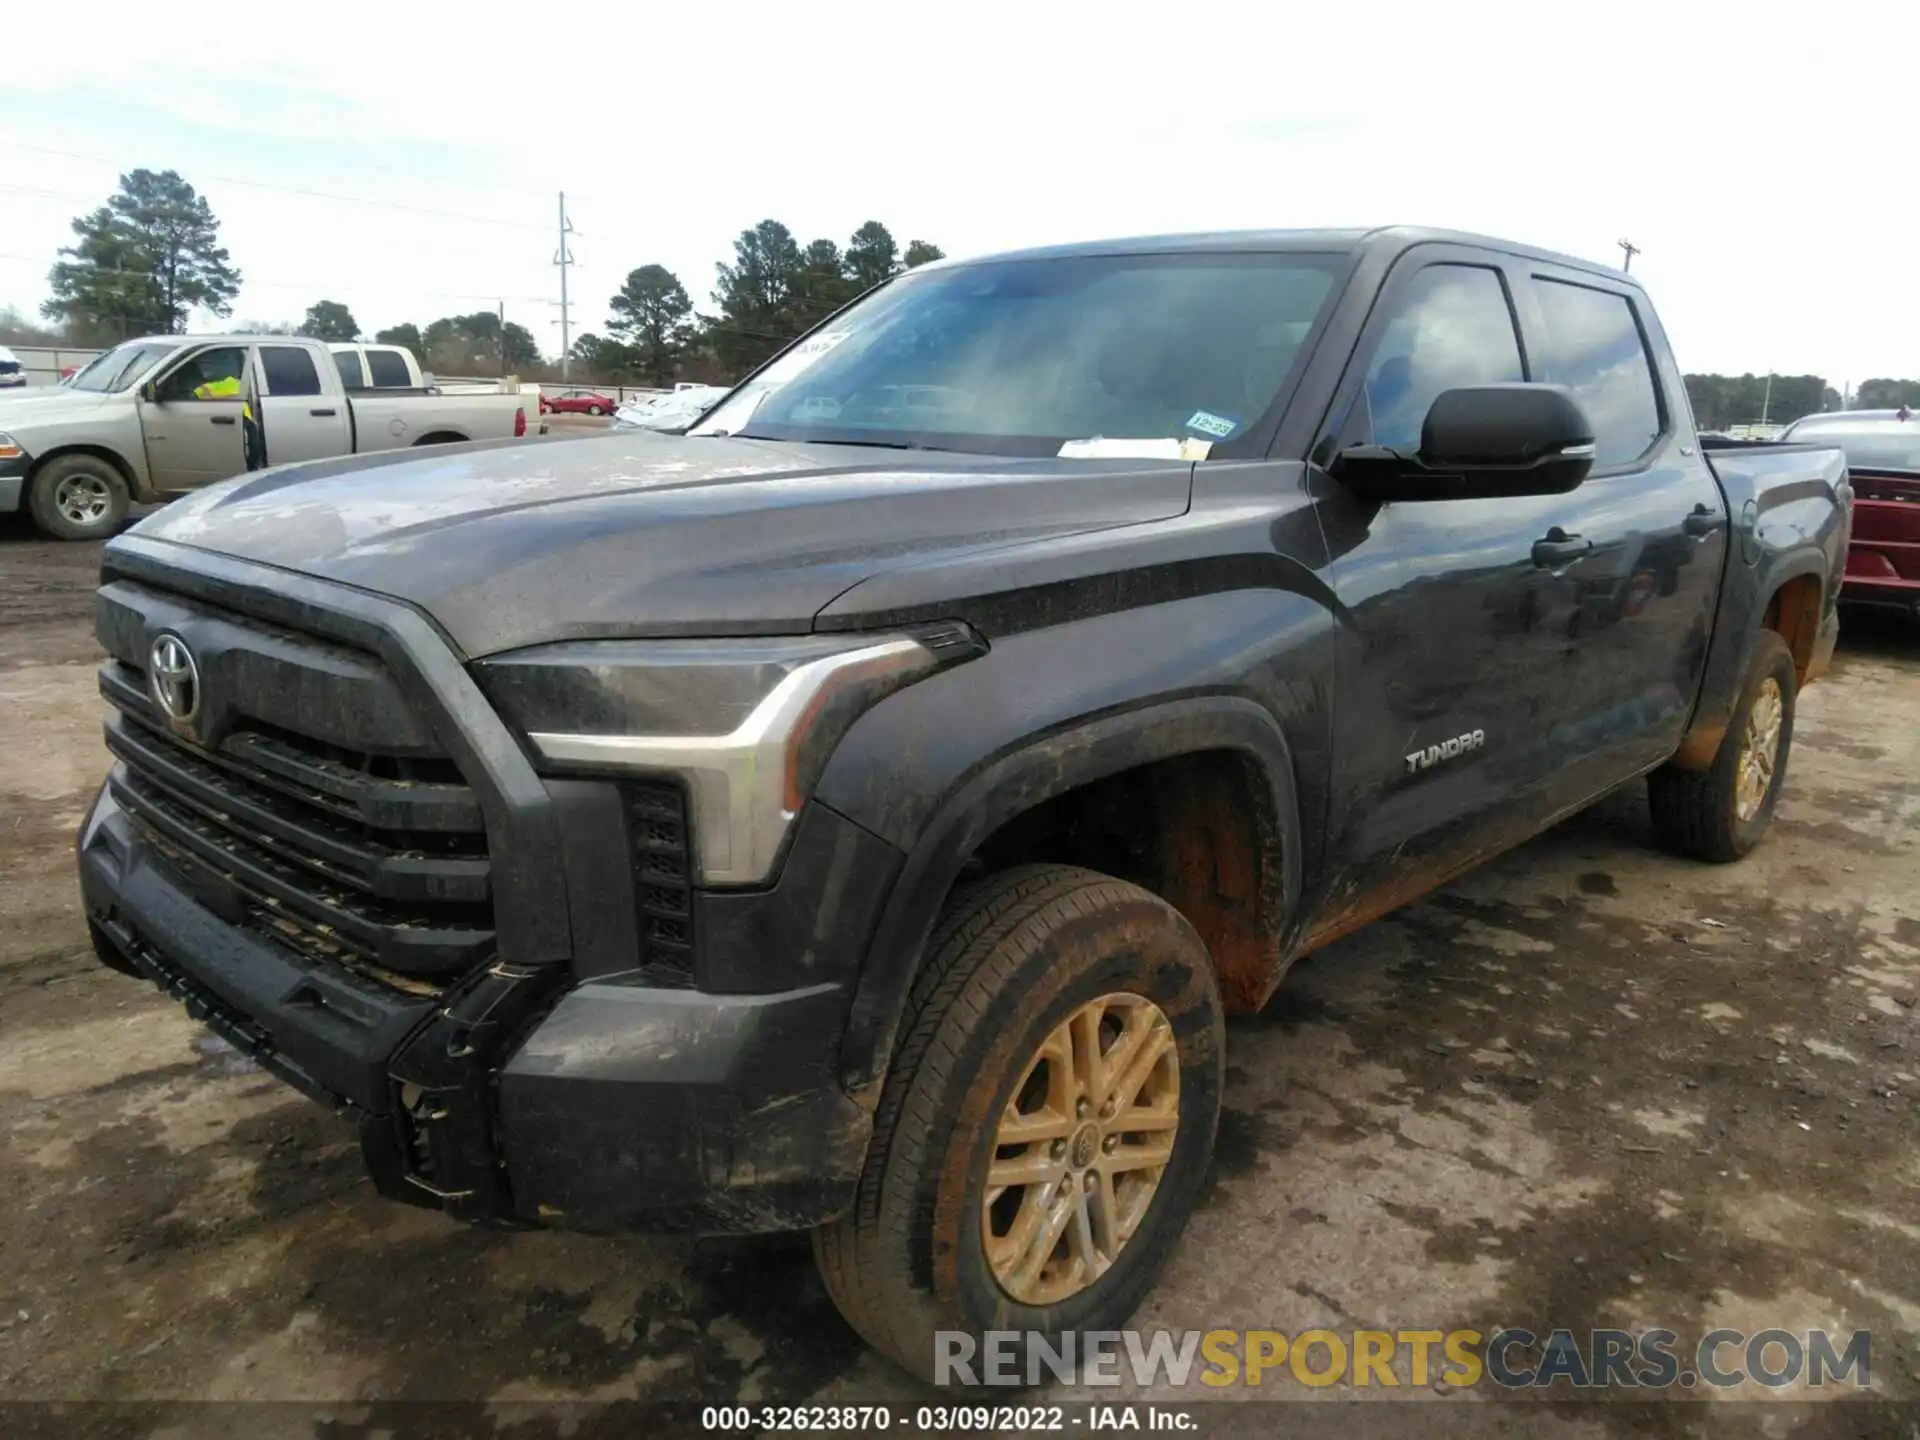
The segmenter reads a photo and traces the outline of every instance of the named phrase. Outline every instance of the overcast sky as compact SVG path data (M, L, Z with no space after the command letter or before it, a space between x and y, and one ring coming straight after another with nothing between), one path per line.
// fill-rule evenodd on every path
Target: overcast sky
M551 354L559 350L552 226L562 188L575 226L575 331L603 326L606 299L635 265L665 263L704 309L734 235L765 216L840 242L869 217L957 256L1077 238L1224 228L1416 223L1484 231L1615 264L1625 236L1687 370L1822 373L1831 383L1920 374L1920 303L1904 199L1912 188L1913 12L1867 0L1819 13L1726 4L1368 3L1326 7L1069 4L835 7L644 5L213 7L200 25L153 7L26 0L7 14L7 99L0 118L0 303L36 311L71 217L102 202L124 168L176 168L209 197L244 282L235 320L295 320L317 298L343 299L366 330L504 303Z

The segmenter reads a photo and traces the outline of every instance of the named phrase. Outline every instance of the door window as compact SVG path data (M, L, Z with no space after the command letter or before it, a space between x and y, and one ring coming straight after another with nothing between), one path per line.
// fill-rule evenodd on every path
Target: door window
M261 362L268 394L275 396L318 396L322 390L317 368L310 353L300 347L266 345L261 347Z
M1440 393L1457 387L1516 382L1526 379L1515 324L1502 279L1495 269L1459 265L1433 265L1418 273L1399 297L1395 313L1379 337L1368 371L1363 399L1368 409L1370 442L1410 455L1417 452L1427 411Z
M366 388L367 382L364 366L358 353L351 351L335 352L334 358L345 388L358 389Z
M246 347L220 347L201 351L165 377L157 386L157 399L164 403L192 401L233 400L243 399Z
M1536 276L1533 285L1544 325L1543 378L1571 388L1594 427L1598 467L1624 465L1645 453L1663 431L1650 357L1630 303L1625 296Z

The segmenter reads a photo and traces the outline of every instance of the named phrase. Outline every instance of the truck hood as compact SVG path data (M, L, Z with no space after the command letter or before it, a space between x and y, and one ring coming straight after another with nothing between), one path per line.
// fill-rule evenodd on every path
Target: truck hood
M432 616L469 658L560 639L652 635L802 633L835 597L880 571L946 560L969 551L1179 516L1189 504L1192 466L1165 460L1021 460L950 453L617 432L593 438L461 446L285 467L222 483L148 517L133 533L320 577L406 600Z
M0 399L0 430L15 435L29 452L33 452L32 436L35 429L85 416L109 403L114 397L103 393L71 390L61 387L39 386L4 392L5 398Z

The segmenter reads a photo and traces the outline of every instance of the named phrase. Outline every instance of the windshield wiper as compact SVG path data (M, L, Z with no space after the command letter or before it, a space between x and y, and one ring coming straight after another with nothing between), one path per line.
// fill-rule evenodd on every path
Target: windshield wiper
M809 443L840 445L867 448L880 448L917 451L945 451L948 447L936 446L909 440L898 440L859 439L855 440L822 440Z

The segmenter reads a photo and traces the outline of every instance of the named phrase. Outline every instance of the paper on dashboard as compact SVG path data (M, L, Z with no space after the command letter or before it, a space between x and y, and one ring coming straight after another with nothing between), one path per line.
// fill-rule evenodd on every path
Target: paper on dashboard
M1065 441L1057 453L1060 458L1121 458L1195 460L1205 459L1210 450L1210 442L1169 437L1149 438L1095 437Z

